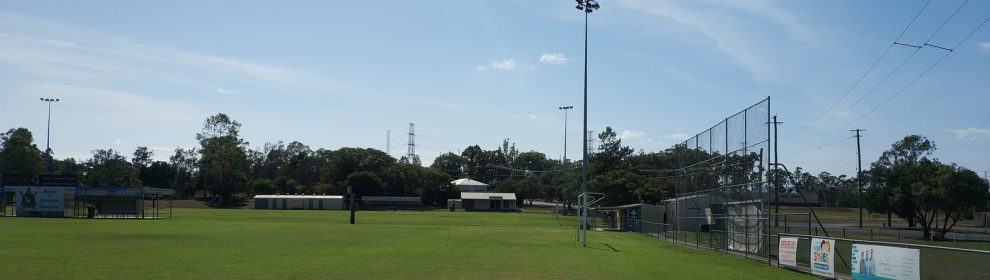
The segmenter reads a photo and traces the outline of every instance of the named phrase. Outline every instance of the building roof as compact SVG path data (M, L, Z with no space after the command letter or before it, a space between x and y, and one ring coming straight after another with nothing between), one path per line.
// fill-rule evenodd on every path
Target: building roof
M343 199L343 196L331 195L257 195L253 197L256 199L315 199Z
M490 185L472 179L466 178L461 178L463 179L458 179L451 182L451 184L455 185L456 186L488 186Z
M494 197L499 197L504 200L516 200L516 196L515 193L496 193L474 192L461 192L460 194L462 199L486 200L491 199Z

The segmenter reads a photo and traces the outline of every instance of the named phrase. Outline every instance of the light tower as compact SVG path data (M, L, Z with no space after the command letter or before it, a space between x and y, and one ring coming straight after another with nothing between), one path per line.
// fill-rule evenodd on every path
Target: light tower
M386 133L386 153L390 155L390 143L391 139L390 134L391 130L387 130Z
M587 100L588 84L588 15L594 11L600 8L599 4L594 0L576 0L578 5L575 7L585 13L584 46L584 87L583 102L584 106L583 115L583 131L587 131L587 124L588 104ZM588 136L585 134L584 148L582 158L582 172L581 193L582 197L580 202L582 211L581 214L582 246L587 248L587 235L588 215L587 211L588 207L588 195L587 191L588 175Z
M49 173L53 172L53 161L51 153L50 142L51 106L51 104L60 101L56 98L40 98L40 100L48 104L48 117L47 124L46 147L45 153L46 157L46 169Z

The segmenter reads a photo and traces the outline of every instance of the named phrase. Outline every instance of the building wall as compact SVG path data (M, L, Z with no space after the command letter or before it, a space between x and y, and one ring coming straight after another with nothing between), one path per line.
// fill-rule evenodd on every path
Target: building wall
M516 200L502 200L502 208L498 209L492 209L490 200L486 199L462 199L462 204L465 210L472 211L470 210L479 211L515 211L519 209L516 206Z

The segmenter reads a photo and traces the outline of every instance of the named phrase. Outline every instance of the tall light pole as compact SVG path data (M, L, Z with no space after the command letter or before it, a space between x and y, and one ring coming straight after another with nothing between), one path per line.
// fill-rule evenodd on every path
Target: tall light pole
M573 109L573 106L562 106L557 108L560 110L563 110L565 114L564 129L564 150L563 152L561 164L565 164L567 160L567 122L568 110Z
M53 165L50 146L50 134L51 112L51 104L60 101L56 98L40 98L40 100L48 104L48 113L46 143L46 147L45 154L47 158L46 161L46 169L50 174L53 170Z
M600 8L599 4L594 0L576 0L577 4L576 9L583 11L585 14L584 59L584 87L583 102L584 106L583 119L583 131L587 131L587 117L588 109L587 105L588 73L587 69L588 57L588 15L594 11ZM587 186L588 178L588 155L587 134L583 133L582 171L581 196L581 204L579 208L581 211L582 246L587 248L587 240L588 204Z

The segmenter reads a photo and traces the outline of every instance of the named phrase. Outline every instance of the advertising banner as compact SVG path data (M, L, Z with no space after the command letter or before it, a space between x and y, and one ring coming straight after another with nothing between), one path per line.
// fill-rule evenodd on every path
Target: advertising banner
M4 191L15 193L15 205L17 213L30 213L51 212L64 213L66 196L74 196L74 188L66 187L51 187L29 186L7 186Z
M796 258L798 242L798 238L794 237L780 237L778 246L779 250L778 255L779 264L782 265L796 267L797 263Z
M810 253L811 269L813 274L829 278L834 278L835 267L834 266L834 253L835 241L830 239L826 239L812 238L810 246Z
M853 279L877 280L896 279L920 279L920 252L916 249L859 244L853 244L851 251L851 267Z

